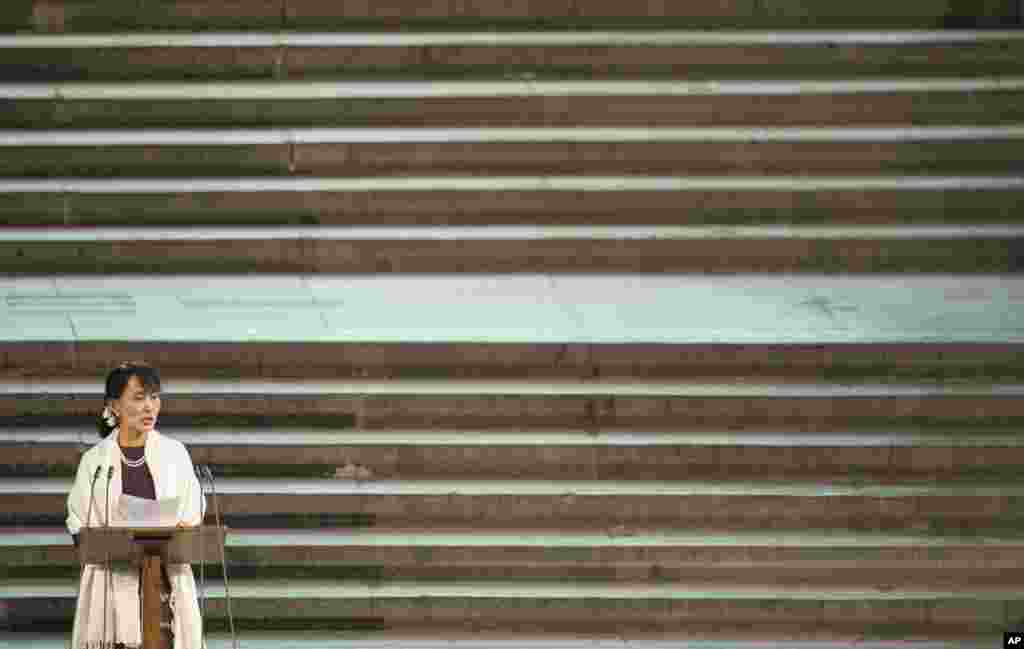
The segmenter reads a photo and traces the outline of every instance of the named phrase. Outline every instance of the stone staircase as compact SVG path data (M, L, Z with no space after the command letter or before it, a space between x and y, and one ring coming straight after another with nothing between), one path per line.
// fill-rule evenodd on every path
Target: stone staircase
M788 0L646 3L573 2L331 3L294 0L18 1L0 12L0 408L0 647L63 647L73 614L78 564L63 525L65 497L81 451L94 441L104 373L117 361L142 358L161 368L165 381L160 429L188 444L195 462L212 465L228 526L228 581L242 647L782 648L989 647L1024 620L1024 405L1024 225L1024 39L1019 2L923 0L845 4ZM203 568L211 647L228 646L223 571L213 561Z

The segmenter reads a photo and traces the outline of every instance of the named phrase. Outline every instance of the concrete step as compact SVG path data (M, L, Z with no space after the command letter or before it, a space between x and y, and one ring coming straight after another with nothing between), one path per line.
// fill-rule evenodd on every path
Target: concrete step
M0 271L12 275L44 276L55 274L172 273L176 275L301 272L320 273L481 273L575 272L580 273L655 273L686 272L729 274L741 272L857 273L890 273L894 272L988 274L1024 271L1024 226L823 228L805 227L620 227L524 226L348 228L326 226L321 228L115 228L56 230L52 228L0 229Z
M168 381L162 390L169 413L159 420L167 426L205 426L292 425L359 429L483 427L526 430L568 426L593 431L622 428L645 429L769 428L801 431L820 430L880 429L897 425L912 427L1015 426L1021 422L1023 385L1015 384L949 386L941 385L713 384L688 382L542 381L330 381L276 382L245 379L228 381L186 380ZM96 414L96 382L0 381L0 418L18 426L34 420L51 423L92 422Z
M154 29L195 30L220 29L303 29L420 27L478 29L502 25L520 28L556 26L593 27L602 25L655 27L742 28L912 28L1014 26L1021 18L1015 4L997 0L980 0L967 6L942 0L913 0L896 5L879 0L867 0L852 6L784 0L761 3L744 0L728 0L711 5L650 1L628 7L608 0L584 0L549 2L478 0L425 5L407 0L384 3L369 3L350 0L325 4L314 0L238 0L228 3L211 0L178 0L140 5L128 0L116 0L98 5L80 0L24 0L7 4L0 16L0 26L9 31L69 32L146 31Z
M7 225L189 225L306 226L313 225L442 226L461 225L620 225L626 221L647 225L703 226L714 225L871 225L901 223L909 225L944 224L972 225L1012 223L1017 206L1024 200L1024 176L744 176L621 176L409 177L311 178L65 179L10 179L0 181L0 224Z
M465 129L263 129L44 131L0 131L0 176L76 178L283 176L519 175L554 174L597 175L622 174L741 175L935 174L939 175L1016 173L1024 170L1019 154L1024 134L1024 125L999 127L853 128L817 129L788 128L632 129Z
M370 635L364 631L344 632L324 632L306 631L299 635L293 632L247 631L239 639L240 646L253 649L351 649L356 646L369 649L670 649L991 649L993 636L961 637L955 639L901 640L870 640L855 634L848 639L814 640L788 638L784 640L767 640L756 633L737 631L726 639L709 639L698 634L677 633L670 638L666 636L644 639L633 633L601 636L593 633L547 634L539 636L522 633L512 635L483 631L467 633L446 632L443 639L430 635L401 634L396 632L377 631ZM24 633L0 635L0 649L65 649L69 636L65 633ZM207 638L210 649L230 649L234 646L229 633L210 633Z
M776 342L763 339L751 343L723 338L720 343L672 340L650 343L604 340L599 342L503 341L462 342L442 339L452 332L436 329L437 340L416 342L355 340L318 342L300 337L301 331L282 332L276 340L229 340L230 333L207 319L209 338L222 337L220 342L203 342L198 327L191 328L192 342L178 340L161 330L153 330L153 339L102 342L98 333L90 340L79 331L62 330L47 316L63 307L76 328L84 314L87 322L101 311L113 327L133 303L118 295L50 301L22 293L7 296L8 316L16 322L3 331L1 376L5 378L90 378L102 381L113 359L141 357L156 363L169 376L203 376L213 378L307 379L524 379L610 379L621 378L735 381L746 375L777 381L894 382L1024 382L1021 342L941 342L936 332L921 337L935 342L895 342L876 331L879 343L835 341L835 331L824 330L820 343L786 341L793 332L780 332ZM241 301L233 305L238 311L250 306L250 328L263 305L268 310L296 305ZM29 322L46 333L35 340L15 339L12 330L19 323L30 332ZM22 288L28 278L18 278Z
M0 49L4 50L0 79L14 81L189 80L371 78L376 79L627 78L748 79L851 76L942 75L961 77L1021 72L1024 67L1024 39L1020 31L992 30L778 32L722 31L596 31L591 29L550 31L379 32L311 33L293 32L195 33L165 32L0 36Z
M779 139L765 137L763 129L717 129L705 135L680 129L631 129L638 141L615 142L607 130L589 129L481 129L464 133L415 129L400 129L412 137L448 138L452 141L395 142L375 129L326 129L306 134L318 141L295 142L286 131L167 131L162 133L101 131L90 134L22 131L0 132L0 175L15 177L119 177L268 176L453 175L575 174L580 175L641 174L692 175L881 174L994 174L1024 171L1019 155L1022 127L1011 126L989 129L962 129L963 134L978 133L977 139L944 139L959 129L927 128L919 140L911 129L833 129L814 139L803 139L800 129L775 129ZM745 143L725 138L750 137Z
M670 630L676 632L710 628L717 624L729 628L801 624L808 631L845 635L853 631L871 637L938 637L1002 632L1021 615L1024 605L1019 589L972 589L968 591L738 587L718 589L695 582L681 584L631 585L544 581L511 584L507 582L390 582L383 584L332 581L233 579L230 584L233 612L242 630L283 628L285 620L302 628L342 629L354 624L370 624L379 628L492 629L523 631L569 631L583 627L591 632L617 630ZM0 599L6 603L12 626L21 626L29 622L69 623L76 593L74 580L9 580L0 589ZM208 620L223 619L225 612L223 589L216 583L206 585Z
M547 431L330 430L240 427L229 429L175 429L169 433L187 445L194 463L212 465L216 474L237 476L344 477L366 480L441 478L626 479L654 480L747 478L819 478L835 483L973 480L992 482L1015 479L1024 460L1024 436L1014 430L999 434L961 429L932 433L846 431L833 433L733 431L729 432ZM73 476L83 449L96 442L96 436L79 429L45 428L0 429L0 466L7 476Z
M231 577L374 579L382 580L503 579L510 581L564 578L587 581L642 582L663 581L754 585L893 588L898 574L898 587L953 588L1012 586L1021 582L1024 542L1009 538L966 539L903 535L798 533L789 535L752 532L716 536L663 530L653 533L582 534L571 530L550 534L528 532L499 534L467 530L388 532L326 530L242 530L229 533L226 552ZM77 577L80 564L66 529L38 529L18 531L0 530L0 557L10 578ZM208 560L194 569L212 578L223 575L219 561Z
M0 84L0 97L6 108L0 115L0 129L190 127L341 126L358 127L506 127L595 126L599 127L822 126L948 126L952 124L1006 125L1024 122L1024 80L1019 76L962 79L937 77L854 80L694 81L471 81L375 82L355 81L62 83Z
M707 530L897 530L935 534L1022 535L1024 520L1019 505L1024 494L1022 483L974 484L833 485L809 481L747 482L643 481L425 480L269 479L221 478L217 486L226 525L236 528L354 526L380 528L471 525L483 529L607 529L619 526L638 529L681 528ZM0 478L0 522L6 525L58 525L64 520L66 499L72 480L63 478Z
M101 382L114 359L145 357L174 375L231 378L414 378L541 377L586 379L622 377L736 383L738 375L797 382L1018 382L1022 375L1020 347L1024 284L1013 276L905 276L879 284L878 278L753 275L719 276L610 274L599 276L308 276L99 277L0 278L6 311L0 329L6 377L84 377Z

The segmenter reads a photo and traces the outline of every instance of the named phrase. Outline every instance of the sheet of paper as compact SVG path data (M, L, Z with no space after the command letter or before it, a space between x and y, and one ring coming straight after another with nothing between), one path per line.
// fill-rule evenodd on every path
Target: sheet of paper
M118 501L117 514L112 524L117 526L132 527L174 527L177 523L178 499L174 498L159 500L151 500L123 494Z

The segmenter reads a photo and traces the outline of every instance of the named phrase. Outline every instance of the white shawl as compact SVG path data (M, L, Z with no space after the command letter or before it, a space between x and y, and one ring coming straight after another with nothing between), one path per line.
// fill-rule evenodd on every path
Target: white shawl
M83 568L74 620L72 649L100 649L118 642L130 647L141 647L141 619L139 593L139 572L137 568L96 565L89 564ZM80 461L74 483L67 501L67 527L71 534L78 534L90 512L90 485L97 467L101 468L100 477L95 481L89 526L101 526L107 519L107 467L114 466L114 472L109 485L109 497L112 521L117 517L116 504L122 493L121 459L116 430L87 451ZM205 509L205 499L186 448L181 442L164 436L154 429L146 434L144 456L153 478L157 499L179 498L178 520L190 525L199 524ZM171 606L173 613L174 649L202 649L202 624L191 565L171 564L165 567L172 587ZM104 607L104 592L110 597Z

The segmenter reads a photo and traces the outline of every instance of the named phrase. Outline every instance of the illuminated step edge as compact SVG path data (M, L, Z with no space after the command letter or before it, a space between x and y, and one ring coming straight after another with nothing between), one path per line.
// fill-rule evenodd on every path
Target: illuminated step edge
M667 481L485 480L383 480L361 481L341 479L251 478L219 478L216 493L224 495L246 495L271 498L285 497L367 495L384 496L483 496L610 497L742 497L833 498L839 496L866 498L911 498L915 497L978 498L1024 497L1024 484L999 485L959 482L952 486L937 484L848 485L796 480L768 482L717 481L713 482L685 481ZM0 478L0 496L66 496L72 485L72 478Z
M283 144L378 144L497 143L557 143L561 142L598 143L717 142L730 143L785 142L928 142L1024 139L1024 125L996 127L972 126L885 128L597 128L369 128L241 129L43 130L0 130L0 147L153 146L227 146Z
M956 93L1012 91L1024 90L1024 77L1003 77L968 79L901 79L818 81L805 80L763 81L504 81L370 82L363 81L331 82L295 81L267 82L191 82L67 83L0 84L0 99L99 100L256 100L391 98L434 98L566 96L642 96L648 97L685 96L814 95L952 92Z
M730 446L784 448L847 447L938 447L942 448L1003 447L1012 448L1024 446L1024 434L959 431L942 435L913 432L881 434L876 431L808 434L800 432L714 432L614 431L596 432L556 430L549 431L497 432L486 430L462 430L415 429L362 431L349 429L316 432L306 429L245 427L244 442L240 442L238 429L221 429L204 427L201 431L175 430L174 437L189 446L239 445L259 446L392 446L415 447L450 446L609 446L635 447L654 446ZM28 445L48 447L96 443L96 434L76 428L48 427L44 429L34 428L0 427L0 444Z
M772 46L850 44L879 45L956 44L1024 40L1024 32L1008 30L912 30L866 31L642 31L497 32L354 33L350 32L299 33L249 32L74 34L25 34L0 36L0 48L15 49L54 48L175 48L202 47L206 48L341 47L501 46L560 46L567 47L590 46L692 46L767 45Z
M549 534L538 530L525 530L521 533L495 533L488 530L391 532L374 531L358 528L340 530L230 530L226 539L226 546L244 548L309 547L496 547L626 547L759 548L910 548L923 547L962 548L987 547L1024 548L1024 538L976 537L965 538L907 534L838 531L833 533L810 530L806 532L779 531L774 533L754 531L737 531L726 534L710 532L687 532L682 530L634 531L627 535L577 532L570 529ZM67 547L74 543L65 529L23 531L0 527L0 547L23 548Z
M972 589L967 593L962 591L875 589L807 589L760 587L737 587L724 590L706 589L687 584L595 584L546 581L511 583L507 581L474 581L470 583L431 583L391 580L379 583L367 583L303 579L278 580L238 579L231 582L232 598L271 598L289 599L314 597L328 599L358 597L387 598L422 597L453 597L531 599L537 598L604 599L669 599L692 600L715 599L766 599L800 601L828 600L833 601L879 600L896 601L914 599L930 601L967 598L983 601L1023 599L1019 589ZM75 597L78 591L74 581L65 579L13 579L0 586L0 598L30 598ZM223 583L208 580L206 592L209 597L224 598Z
M281 192L490 191L619 192L638 191L783 191L787 192L858 191L1024 190L1024 176L920 176L802 177L798 176L752 177L596 176L420 177L308 178L219 178L153 179L21 179L0 181L0 194L38 193L123 194Z
M265 396L378 395L583 395L651 397L830 398L859 397L1024 396L1024 384L1002 383L980 385L859 383L850 385L817 383L740 383L670 382L605 380L525 381L488 380L378 380L326 381L322 380L276 381L258 379L206 380L171 379L163 382L162 395L260 395ZM38 378L12 379L0 379L0 397L20 396L31 397L47 396L92 397L96 393L95 381L73 381Z
M0 243L59 242L203 241L356 240L389 241L416 241L457 240L478 241L528 240L685 240L718 239L741 240L747 239L848 240L945 240L999 238L1024 238L1024 226L1009 225L920 226L906 227L718 226L457 226L352 227L330 226L319 227L291 226L286 229L258 227L218 227L172 228L104 227L65 229L54 227L13 227L0 229Z

